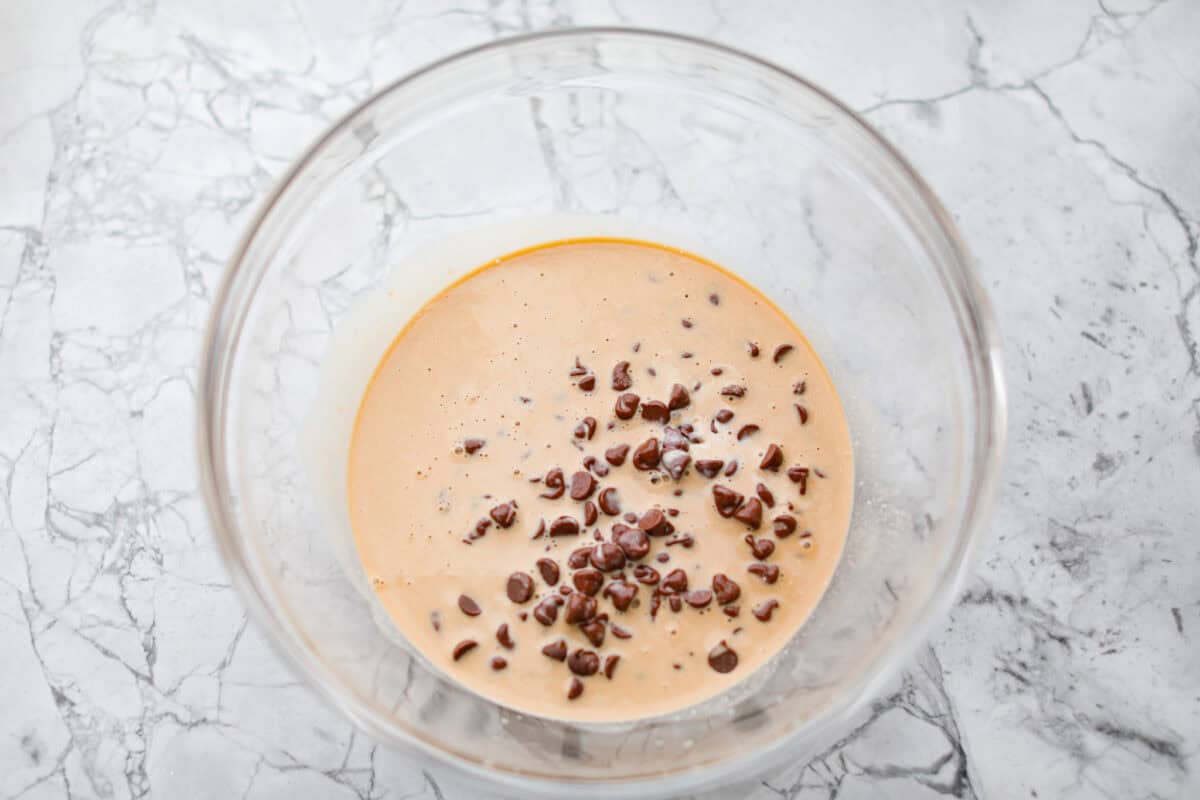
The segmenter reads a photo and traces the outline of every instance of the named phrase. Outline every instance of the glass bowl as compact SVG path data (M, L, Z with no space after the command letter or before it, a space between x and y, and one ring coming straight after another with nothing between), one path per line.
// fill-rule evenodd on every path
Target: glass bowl
M956 595L1002 462L1004 403L999 351L987 302L948 214L904 159L859 117L819 88L753 56L687 37L621 29L580 29L508 39L455 55L397 81L347 115L304 155L263 207L236 253L215 304L201 370L199 456L213 528L231 574L256 619L292 667L322 696L377 740L450 765L465 781L526 797L672 795L754 778L780 762L803 760L829 745L855 710L906 658ZM462 689L412 653L379 616L346 533L344 457L362 381L411 313L456 275L524 244L609 231L621 236L640 231L731 267L772 298L808 335L841 393L853 435L857 497L842 563L816 611L780 656L722 696L681 713L623 724L574 724L516 713Z

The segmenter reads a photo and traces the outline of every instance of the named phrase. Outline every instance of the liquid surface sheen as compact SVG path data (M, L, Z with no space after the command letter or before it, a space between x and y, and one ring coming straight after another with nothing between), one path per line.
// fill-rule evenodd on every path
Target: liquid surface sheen
M853 478L851 443L845 416L826 371L797 327L757 291L709 262L665 247L627 240L574 240L544 245L499 259L442 292L413 318L386 353L363 397L350 448L348 490L351 523L362 563L395 626L429 661L463 686L512 709L564 720L617 721L669 713L711 698L761 667L789 641L817 604L838 562L851 513Z

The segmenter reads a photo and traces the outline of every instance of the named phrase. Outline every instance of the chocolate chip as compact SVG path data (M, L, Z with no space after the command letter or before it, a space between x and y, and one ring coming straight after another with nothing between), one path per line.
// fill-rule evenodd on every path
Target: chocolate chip
M713 459L700 459L695 462L694 466L697 471L706 478L711 479L715 477L720 471L724 465L724 461Z
M733 515L734 518L742 522L754 530L760 527L762 519L762 503L756 498L749 498Z
M568 700L574 700L581 696L584 690L584 684L576 677L572 677L567 693Z
M660 580L660 575L657 570L647 565L636 565L633 570L633 578L644 585L656 585Z
M670 559L669 553L665 552L660 552L655 556L655 560L660 563L667 563Z
M795 348L789 344L784 344L779 346L774 350L773 357L773 363L780 364L783 358Z
M802 380L793 385L793 395L804 395L806 391L806 382Z
M479 606L473 599L463 593L458 599L458 606L463 613L473 617L481 614L481 610Z
M558 590L561 595L566 596L572 594L573 590L569 585L565 585L565 584L560 586Z
M516 505L514 501L510 501L496 506L490 510L489 515L494 522L502 529L506 529L510 527L516 519Z
M507 667L507 660L500 656L496 656L491 659L490 665L493 671L501 671Z
M566 603L565 620L568 624L572 624L589 621L595 617L597 608L596 599L582 592L575 592L568 596Z
M758 483L755 490L757 495L768 508L773 508L775 504L774 496L767 486L761 483Z
M612 581L604 589L603 595L611 600L615 608L619 611L627 611L638 592L638 587L626 581Z
M738 441L740 441L747 437L752 435L761 429L757 424L745 424L737 432L736 437Z
M623 391L629 389L634 383L629 371L630 367L630 362L626 361L620 361L614 366L612 371L611 386L614 391Z
M641 409L641 414L643 419L649 422L664 423L668 421L670 417L670 412L667 405L660 401L649 401L642 404Z
M662 581L660 591L667 593L681 593L687 590L688 586L688 580L686 572L681 569L676 569L669 572Z
M629 444L619 444L608 448L605 452L605 459L611 465L619 467L624 463L630 449Z
M762 579L766 584L774 584L778 579L780 571L778 566L759 563L753 563L748 568L748 572L756 575Z
M585 593L590 596L596 595L600 590L604 582L604 577L599 571L589 568L585 568L579 570L573 574L572 581L578 590Z
M691 461L691 457L687 452L680 450L670 450L662 454L661 461L662 467L672 479L677 481L681 479L684 472Z
M473 533L463 540L469 544L472 541L484 536L492 524L491 520L487 519L480 519L476 524Z
M560 577L560 572L559 567L556 562L548 558L542 558L537 560L536 565L544 582L552 587L557 584Z
M467 454L474 454L483 448L486 444L486 440L479 438L469 438L463 441L463 448Z
M712 586L717 602L723 605L736 601L740 595L740 586L726 575L718 572L712 579Z
M684 534L667 539L665 543L666 546L680 545L680 544L689 549L694 545L694 539L691 534L685 532Z
M801 426L802 425L806 424L809 416L806 407L799 404L795 404L795 408L799 417Z
M558 608L564 602L561 596L557 594L551 594L543 598L533 610L533 616L540 623L546 626L552 625L557 618Z
M729 488L722 485L714 485L712 491L717 512L723 517L728 518L734 515L744 499L742 495Z
M605 542L596 546L590 556L591 563L598 569L605 572L609 572L623 568L625 564L625 556L622 548L616 544L609 542Z
M757 358L760 353L760 349L757 343L748 340L747 344L747 348L749 355L753 358Z
M669 395L668 407L670 411L678 410L687 407L690 403L690 395L687 389L680 384L676 383L672 385Z
M598 504L601 511L610 516L617 516L621 510L618 490L612 487L608 487L600 491L598 498Z
M730 461L726 466L723 473L725 477L729 477L736 473L738 469L738 463L736 459Z
M773 526L774 534L779 538L785 538L795 532L797 525L795 518L787 514L782 514L775 517L773 521Z
M497 640L501 646L507 649L512 649L515 644L508 627L507 623L503 623L497 628L496 635Z
M689 329L693 327L694 323L690 318L684 318L680 321L683 327Z
M592 472L598 477L605 477L609 472L609 468L602 462L592 455L586 455L582 462L584 468Z
M441 613L435 610L430 613L430 619L431 625L436 632L440 632L441 628Z
M572 569L581 569L587 566L592 550L592 546L588 546L579 548L571 552L567 560L568 566Z
M640 401L640 397L633 393L624 393L617 397L614 406L614 413L617 418L621 420L629 420L636 414Z
M594 374L589 374L579 380L578 385L581 390L588 392L594 390L596 381Z
M720 395L731 398L739 398L744 397L746 391L745 387L735 384L724 386L720 391Z
M613 539L629 560L637 560L646 556L652 548L646 532L640 529L621 525L618 531L618 526L614 526L614 535Z
M602 646L606 636L606 626L604 621L597 619L579 626L580 630L593 646L598 647Z
M706 607L712 602L713 597L713 593L706 589L688 591L683 598L688 605L698 609Z
M714 306L720 306L720 298L718 294L714 292L708 296L709 302Z
M632 638L632 633L614 623L610 627L612 634L616 637L622 639L627 639Z
M539 519L538 525L531 539L538 539L542 537L546 532L546 524L544 519Z
M570 516L560 516L553 521L549 527L549 535L553 537L578 535L580 529L579 522Z
M715 418L718 422L723 424L727 423L734 418L735 414L731 409L723 408L716 413Z
M659 465L660 461L660 452L658 439L652 437L644 442L635 449L632 457L633 465L639 470L645 471L653 469Z
M469 639L468 640L464 640L456 644L452 652L454 661L458 661L467 653L477 646L477 642Z
M651 619L655 619L663 598L659 593L655 592L651 596L649 612Z
M775 550L775 543L768 539L756 539L751 535L747 535L745 538L746 543L750 546L753 554L756 559L763 560L767 559Z
M578 424L574 431L575 438L589 440L593 438L597 425L595 417L587 416Z
M794 483L799 484L799 492L801 496L806 495L808 478L810 472L809 468L794 466L787 469L787 477Z
M768 447L759 466L760 469L774 472L777 471L784 461L783 453L781 449L778 445L771 443Z
M735 651L728 646L725 640L721 640L719 644L711 649L708 655L708 663L713 670L719 673L725 674L731 672L737 667L738 661L738 657Z
M673 527L662 511L657 508L651 508L642 515L638 521L638 527L650 536L658 537L667 535L673 531Z
M580 501L588 499L594 491L596 486L596 480L589 472L583 471L577 471L572 476L570 482L570 496L573 500Z
M667 426L664 428L661 448L663 452L674 450L679 450L686 451L690 450L690 440L679 427Z
M740 605L730 605L723 608L723 612L730 618L735 618L739 616L740 612Z
M612 654L607 656L604 663L603 672L606 678L610 680L612 679L616 668L620 659L620 655Z
M506 587L507 596L513 603L522 604L526 602L533 596L534 590L534 586L533 579L527 574L523 572L514 572L509 576Z
M672 595L667 598L672 611L678 613L682 608L683 603L680 597Z
M585 525L590 526L595 524L598 518L598 510L596 504L589 500L584 505L584 521Z
M600 662L599 657L594 651L581 649L577 649L570 654L567 659L567 663L572 673L581 676L589 676L593 675L598 671Z
M759 603L752 611L753 615L759 620L765 622L770 620L775 609L779 607L779 603L776 599L772 598Z
M542 647L541 652L548 657L554 660L561 662L565 661L568 649L568 647L564 639L560 638L553 642Z
M547 490L539 496L551 500L560 498L565 493L565 482L563 470L557 467L553 467L546 475L544 479L544 484Z

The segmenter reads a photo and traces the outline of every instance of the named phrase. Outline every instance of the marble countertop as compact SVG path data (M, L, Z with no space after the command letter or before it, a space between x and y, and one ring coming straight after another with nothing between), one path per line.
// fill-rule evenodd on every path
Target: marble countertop
M1002 328L1011 399L1010 449L988 541L963 597L904 675L821 758L770 775L750 798L1179 798L1200 796L1200 29L1200 3L1190 0L856 3L463 0L246 2L242 0L6 0L0 18L0 652L0 798L468 798L449 777L373 744L319 703L271 654L229 584L208 531L191 452L197 352L208 306L237 233L293 156L336 116L396 75L455 49L520 31L575 24L618 23L686 31L750 50L795 69L848 100L910 156L951 209L975 253Z

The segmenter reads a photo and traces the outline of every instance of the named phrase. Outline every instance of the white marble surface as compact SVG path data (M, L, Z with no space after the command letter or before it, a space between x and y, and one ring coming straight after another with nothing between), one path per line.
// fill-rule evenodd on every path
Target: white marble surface
M753 798L1159 798L1200 796L1200 44L1200 1L1182 0L863 3L447 0L247 2L243 0L6 0L0 8L0 634L0 797L468 798L449 778L375 746L319 704L268 652L226 579L207 530L191 454L195 364L205 313L235 236L291 156L343 110L401 72L465 45L544 26L614 22L687 31L739 46L797 69L858 107L912 158L952 210L976 254L1002 324L1011 394L1011 448L989 540L965 596L900 682L821 758L766 777Z

